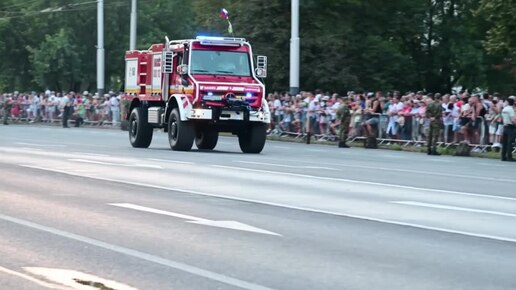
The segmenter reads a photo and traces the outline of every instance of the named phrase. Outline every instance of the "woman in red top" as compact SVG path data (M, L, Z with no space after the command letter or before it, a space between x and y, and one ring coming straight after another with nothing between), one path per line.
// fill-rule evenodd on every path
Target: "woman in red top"
M398 122L401 129L401 139L404 140L411 140L412 138L412 117L411 112L413 108L413 104L414 105L412 100L407 100L404 105L405 105L403 109L402 110L398 112Z
M21 109L20 106L19 101L16 101L11 109L11 116L13 119L17 119L20 118L21 113Z

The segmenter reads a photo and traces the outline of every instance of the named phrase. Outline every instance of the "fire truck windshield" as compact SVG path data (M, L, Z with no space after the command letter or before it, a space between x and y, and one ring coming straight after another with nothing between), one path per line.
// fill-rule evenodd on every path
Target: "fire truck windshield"
M251 76L251 71L249 57L247 53L243 52L220 51L200 50L193 50L191 53L191 59L190 70L191 74L231 75L234 76Z

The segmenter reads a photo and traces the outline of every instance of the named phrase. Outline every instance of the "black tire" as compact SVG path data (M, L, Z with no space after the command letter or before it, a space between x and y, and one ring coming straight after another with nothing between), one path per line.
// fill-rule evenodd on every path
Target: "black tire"
M212 150L216 147L218 140L218 132L214 130L204 129L200 129L196 131L195 143L198 149L205 150Z
M191 150L195 136L195 131L192 123L187 121L181 121L180 116L179 110L176 108L174 108L171 113L168 120L168 137L170 146L172 150L177 151L187 151Z
M129 137L131 145L136 148L148 148L152 142L153 130L152 126L148 124L147 119L147 115L143 108L138 107L133 109L130 115L129 122Z
M250 126L248 131L240 133L238 136L240 148L241 148L242 152L247 153L252 153L256 154L261 152L264 147L266 139L266 124L261 123L257 123Z

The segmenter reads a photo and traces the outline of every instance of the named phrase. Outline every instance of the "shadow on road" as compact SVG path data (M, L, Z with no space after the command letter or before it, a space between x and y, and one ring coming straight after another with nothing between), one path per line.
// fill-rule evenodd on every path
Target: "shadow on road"
M193 149L189 151L185 151L184 153L189 153L187 152L194 153L201 153L220 154L230 154L241 155L245 153L239 152L231 151L211 150ZM165 151L172 151L170 150L172 149L164 147L166 148L149 148L146 150ZM175 151L173 152L177 152L179 151Z

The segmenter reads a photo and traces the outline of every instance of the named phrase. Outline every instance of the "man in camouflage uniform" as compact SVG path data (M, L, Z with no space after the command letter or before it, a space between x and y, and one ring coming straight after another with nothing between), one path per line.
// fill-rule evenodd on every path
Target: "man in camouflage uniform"
M440 135L440 131L442 124L442 107L440 103L440 96L438 95L435 97L431 95L427 96L428 99L429 97L432 101L428 106L426 110L426 116L430 121L430 127L427 145L428 147L428 155L441 155L437 151L437 142Z
M349 148L349 147L346 143L348 136L348 132L350 124L351 118L351 113L349 105L349 97L341 97L343 98L339 98L339 101L340 105L337 112L337 118L340 122L339 133L339 140L338 147L341 148Z
M8 125L8 119L11 114L12 105L12 101L10 96L8 96L7 98L6 96L3 106L3 123L4 125Z

